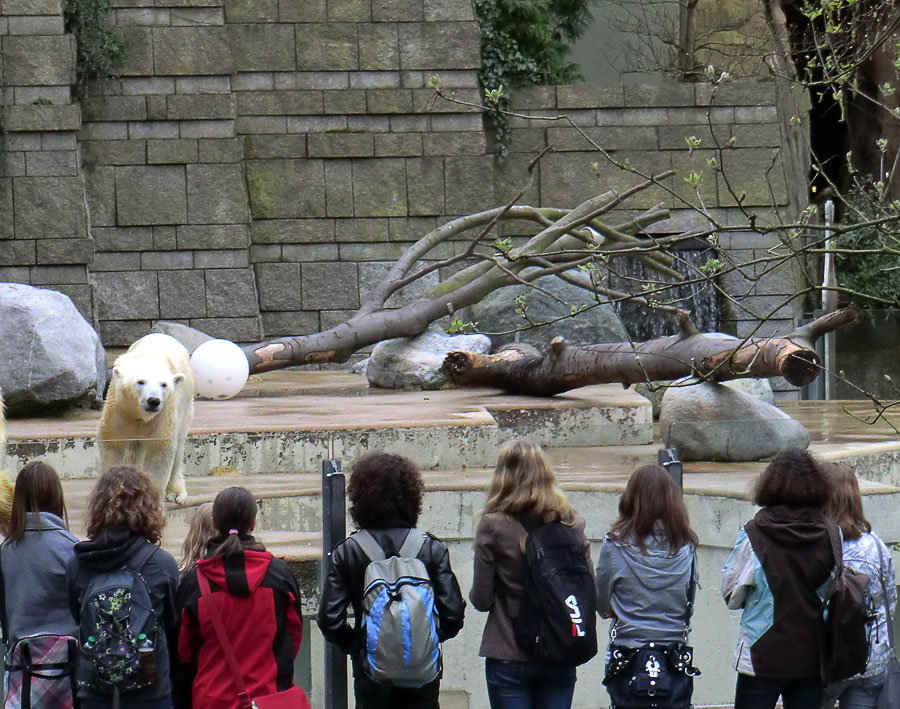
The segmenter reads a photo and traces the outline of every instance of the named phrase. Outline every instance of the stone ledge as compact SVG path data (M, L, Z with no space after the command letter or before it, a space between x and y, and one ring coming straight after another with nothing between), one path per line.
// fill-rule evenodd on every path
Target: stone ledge
M3 117L5 131L12 132L61 131L77 131L81 126L81 115L79 106L74 104L66 106L46 106L40 105L10 106L5 109Z

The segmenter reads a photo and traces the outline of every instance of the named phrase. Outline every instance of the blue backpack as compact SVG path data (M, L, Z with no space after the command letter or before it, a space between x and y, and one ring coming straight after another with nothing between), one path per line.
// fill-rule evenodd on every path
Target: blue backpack
M424 563L417 557L427 537L425 533L411 528L398 554L387 559L383 549L369 532L362 529L351 536L370 561L366 569L362 603L363 609L361 624L366 638L362 666L367 676L377 683L403 687L420 687L438 678L442 669L441 648L438 636L433 586Z

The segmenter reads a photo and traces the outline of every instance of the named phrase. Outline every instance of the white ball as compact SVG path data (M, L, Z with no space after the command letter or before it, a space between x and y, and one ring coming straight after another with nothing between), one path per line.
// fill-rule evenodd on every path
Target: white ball
M195 376L197 393L203 397L213 399L228 399L238 394L246 383L249 373L249 362L240 347L231 341L220 339L213 339L203 343L191 354L191 366Z

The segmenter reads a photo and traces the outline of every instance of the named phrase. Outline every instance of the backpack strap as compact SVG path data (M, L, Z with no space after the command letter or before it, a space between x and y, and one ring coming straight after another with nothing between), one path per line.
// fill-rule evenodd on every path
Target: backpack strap
M399 557L416 559L424 544L427 538L427 534L415 528L411 528L408 533L406 538L398 553Z
M385 552L381 546L367 530L361 529L350 536L357 544L370 561L380 561L386 558Z
M879 556L879 580L881 584L883 596L883 604L886 614L889 645L892 650L895 647L892 623L892 615L890 609L888 595L884 578L886 570L884 566L884 562L881 545L877 544Z
M236 659L233 648L224 628L219 610L214 600L208 580L197 568L196 573L201 595L206 600L206 606L222 651L231 672L233 682L237 691L240 709L250 709L253 705L246 688L239 665Z
M841 540L837 524L826 518L826 527L835 561L835 570L839 569L843 564L843 557Z
M22 709L31 709L32 703L31 691L32 665L31 649L29 643L24 643L22 647L24 658L22 694Z
M127 560L123 567L139 573L154 554L160 547L146 540L146 542L131 559Z

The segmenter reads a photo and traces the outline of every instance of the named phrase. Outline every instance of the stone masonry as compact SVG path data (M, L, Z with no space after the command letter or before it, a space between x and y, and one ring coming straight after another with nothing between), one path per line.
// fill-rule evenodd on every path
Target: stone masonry
M593 193L632 185L635 176L609 166L583 137L560 121L534 123L514 118L510 159L495 160L493 140L476 108L435 100L428 78L438 74L443 88L464 101L478 103L479 34L471 0L112 0L111 20L126 48L120 72L77 104L70 99L74 73L74 40L63 32L60 0L0 0L6 151L0 179L0 279L63 289L98 328L106 346L124 346L148 331L156 319L175 320L236 341L304 334L332 326L352 312L405 246L450 217L499 205L524 183L524 167L540 148L554 146L540 163L534 188L521 201L569 208ZM676 168L669 184L687 197L684 174L704 167L711 143L706 110L719 140L736 139L726 156L750 210L786 200L783 174L775 153L781 141L772 83L728 86L708 110L709 90L701 85L536 87L512 92L513 108L527 114L567 114L614 157L655 172ZM793 289L793 274L777 272L727 284L740 291L751 310L765 312ZM707 206L728 222L741 215L733 194L706 169L704 191ZM665 201L674 214L660 234L697 220L666 192L653 189L628 205L632 210ZM759 236L724 234L720 242L743 258L773 245ZM728 313L737 334L746 332L752 317L738 308ZM769 327L785 330L795 312L783 308ZM701 138L702 148L689 155L684 140L689 134ZM448 257L464 247L451 241L435 257Z

